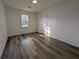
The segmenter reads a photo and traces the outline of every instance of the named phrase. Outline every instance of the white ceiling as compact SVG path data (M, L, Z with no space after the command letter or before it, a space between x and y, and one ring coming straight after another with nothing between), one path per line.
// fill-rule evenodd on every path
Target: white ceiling
M45 9L46 9L51 6L59 2L60 1L62 0L38 0L38 3L37 4L33 4L32 1L33 0L3 0L4 4L9 7L16 8L27 11L35 12L39 12ZM27 8L30 7L32 8Z

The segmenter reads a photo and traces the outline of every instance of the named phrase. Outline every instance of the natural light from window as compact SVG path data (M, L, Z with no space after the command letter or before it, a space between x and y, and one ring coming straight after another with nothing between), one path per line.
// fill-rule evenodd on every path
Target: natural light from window
M45 24L44 25L44 33L46 36L50 36L50 27Z
M23 15L22 13L21 17L21 21L22 27L28 27L29 25L29 16L27 15Z

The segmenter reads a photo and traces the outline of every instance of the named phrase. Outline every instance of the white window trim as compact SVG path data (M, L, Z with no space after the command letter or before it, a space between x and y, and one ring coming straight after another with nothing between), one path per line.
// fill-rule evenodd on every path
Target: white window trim
M24 14L21 14L21 24L22 28L27 27L29 27L29 16ZM28 17L27 24L23 25L23 19L22 21L23 17L22 19L23 15L24 17L27 16Z

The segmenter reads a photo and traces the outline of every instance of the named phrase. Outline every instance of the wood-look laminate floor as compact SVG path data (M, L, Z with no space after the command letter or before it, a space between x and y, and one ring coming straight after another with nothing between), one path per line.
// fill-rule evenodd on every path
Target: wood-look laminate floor
M55 39L49 38L43 35L36 33L32 33L34 34L22 35L11 37L9 39L6 46L1 59L79 59L79 49L73 47L69 45Z

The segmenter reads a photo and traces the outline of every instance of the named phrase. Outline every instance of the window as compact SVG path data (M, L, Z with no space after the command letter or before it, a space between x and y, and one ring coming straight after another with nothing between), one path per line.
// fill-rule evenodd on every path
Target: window
M21 17L21 21L22 27L28 27L29 25L29 19L28 15L23 15L22 13Z

